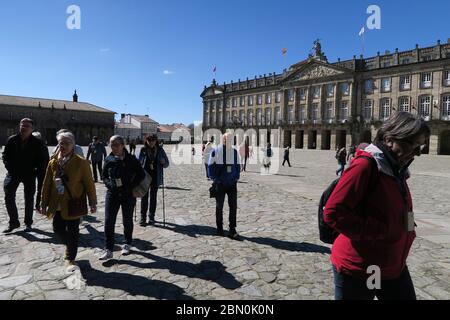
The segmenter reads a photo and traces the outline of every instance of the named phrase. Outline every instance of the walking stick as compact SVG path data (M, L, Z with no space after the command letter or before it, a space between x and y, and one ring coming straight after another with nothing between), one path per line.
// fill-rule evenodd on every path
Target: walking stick
M163 193L163 225L165 228L165 221L166 223L165 216L165 192L164 177L164 173L162 177Z

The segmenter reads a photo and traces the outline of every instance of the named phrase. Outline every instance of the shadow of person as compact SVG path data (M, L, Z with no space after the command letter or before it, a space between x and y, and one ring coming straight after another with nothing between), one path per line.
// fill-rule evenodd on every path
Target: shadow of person
M87 235L83 235L80 238L80 246L94 248L104 249L105 245L104 231L99 231L95 228L87 224L85 227L89 234ZM142 251L148 251L156 249L151 242L145 240L139 239L133 239L133 242L132 246ZM115 244L122 243L124 239L123 235L115 234Z
M210 236L216 236L217 230L217 229L209 226L191 225L184 226L172 223L170 223L166 222L165 226L158 222L158 223L153 226L155 227L172 231L178 233L186 235L190 237L197 238L197 235Z
M145 258L154 261L145 263L135 261L123 260L110 260L102 265L106 267L111 267L115 265L127 265L143 269L164 269L169 270L169 272L173 274L215 282L222 287L227 289L234 290L242 286L242 284L230 273L226 271L226 267L218 261L204 260L197 264L168 259L144 252L131 251L130 254L140 255Z
M89 261L83 260L78 262L82 276L86 281L86 285L102 287L108 289L122 290L133 296L144 296L158 299L177 300L194 300L192 297L188 296L182 288L173 284L164 281L154 280L141 276L126 273L112 272L107 273L93 268L92 267Z
M331 252L329 248L324 246L308 243L303 242L301 243L275 239L271 238L257 237L248 237L240 235L238 241L246 241L253 242L258 244L270 246L276 249L284 250L288 251L309 252L313 252L326 254L330 254ZM196 238L198 235L207 236L216 236L217 229L213 227L207 226L191 225L183 226L172 223L166 223L166 228L161 225L155 225L155 227L166 229L178 233L184 234L188 236Z
M327 247L319 245L304 242L300 243L274 239L273 238L253 237L246 237L241 235L241 239L247 241L252 242L263 245L270 246L276 249L295 252L308 252L326 254L330 254L331 250Z
M57 236L57 235L52 232L42 231L44 230L33 229L32 232L19 231L14 234L21 237L22 237L28 241L31 242L35 242L49 244L55 244L57 245L62 244ZM36 234L45 237L40 237L33 234Z
M192 189L183 188L179 187L175 187L165 186L165 189L168 190L183 191L192 191Z

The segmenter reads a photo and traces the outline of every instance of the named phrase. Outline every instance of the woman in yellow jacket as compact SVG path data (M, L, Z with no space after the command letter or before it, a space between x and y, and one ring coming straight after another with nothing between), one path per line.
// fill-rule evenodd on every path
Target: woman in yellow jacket
M45 215L53 219L53 229L66 247L65 261L69 270L76 266L75 261L78 249L79 230L80 218L87 214L87 210L83 210L84 205L78 206L69 205L70 200L76 199L81 200L81 203L85 202L87 194L91 214L96 212L97 200L95 186L90 167L89 162L74 153L75 139L72 133L68 132L58 134L57 138L59 150L58 156L54 158L49 162L42 190L41 207L41 214Z

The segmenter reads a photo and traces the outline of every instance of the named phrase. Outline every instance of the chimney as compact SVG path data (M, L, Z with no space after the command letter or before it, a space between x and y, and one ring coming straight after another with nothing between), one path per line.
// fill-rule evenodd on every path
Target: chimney
M75 92L73 96L73 102L77 103L78 101L78 97L76 89Z
M122 113L121 115L121 119L124 119L125 118L125 114Z

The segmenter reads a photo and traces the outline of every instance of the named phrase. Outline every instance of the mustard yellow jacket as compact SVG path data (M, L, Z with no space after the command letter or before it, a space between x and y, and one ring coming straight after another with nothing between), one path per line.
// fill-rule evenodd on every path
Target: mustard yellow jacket
M89 162L77 155L73 155L71 159L67 163L64 168L64 172L69 181L66 183L71 193L73 198L80 198L84 195L87 195L89 201L89 205L94 207L97 203L96 191ZM41 204L41 208L48 208L47 210L49 217L53 217L57 211L59 205L60 203L61 215L64 220L75 220L81 217L69 217L68 210L68 204L70 197L66 187L63 195L59 195L57 191L55 181L58 168L58 163L57 159L52 159L48 165L42 189Z

